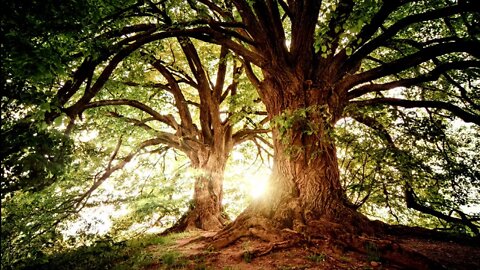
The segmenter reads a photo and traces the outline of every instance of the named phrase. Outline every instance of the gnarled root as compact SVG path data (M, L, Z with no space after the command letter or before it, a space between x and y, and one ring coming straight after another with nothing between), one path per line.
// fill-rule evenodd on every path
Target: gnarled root
M202 230L209 231L218 231L222 229L229 220L227 216L223 214L214 214L207 212L202 212L194 208L187 211L173 226L161 233L161 235L167 235L171 233L176 233L188 231Z
M251 217L247 218L240 218L236 221L211 238L210 246L217 250L226 247L231 244L232 244L242 237L253 237L268 243L268 245L247 250L243 253L248 253L248 257L253 258L266 255L275 250L288 248L297 245L304 240L304 237L299 233L289 229L279 229L272 225L271 221L262 217Z
M287 228L280 228L274 225L275 223L266 218L257 216L251 217L243 216L231 224L211 238L210 245L217 250L225 247L235 242L242 237L253 237L269 243L266 247L261 247L251 250L246 251L251 258L262 256L276 250L302 245L313 245L319 241L332 246L339 247L345 251L350 250L399 265L403 267L415 269L444 269L443 265L407 247L397 243L382 233L375 235L370 234L374 229L383 231L386 225L378 222L371 222L371 228L366 230L367 232L359 231L358 227L353 224L342 224L322 219L306 223L302 232L297 231ZM367 224L363 224L359 227L367 226Z
M393 240L389 239L389 235L375 236L369 233L360 233L360 231L354 231L348 228L353 224L342 224L331 222L324 220L309 222L307 227L309 236L313 238L323 238L329 243L345 250L351 250L397 264L407 268L416 269L442 269L446 268L439 263L409 248L397 243ZM372 228L384 230L388 225L375 221L370 221ZM372 232L369 228L368 232Z
M275 236L273 232L275 232L275 228L269 224L268 220L264 218L259 217L255 217L245 218L239 217L235 222L229 225L212 238L211 246L216 249L220 249L225 247L233 243L237 240L242 237L251 236L257 237L263 240L271 242L275 240Z

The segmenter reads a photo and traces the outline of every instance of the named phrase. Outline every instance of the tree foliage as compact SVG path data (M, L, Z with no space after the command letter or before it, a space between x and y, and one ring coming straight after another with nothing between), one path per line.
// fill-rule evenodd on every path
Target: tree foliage
M241 223L253 216L265 218L278 229L304 230L320 219L334 222L363 221L352 209L396 223L478 234L479 167L476 161L479 157L480 94L479 75L480 16L474 1L426 0L249 1L245 0L153 1L133 2L73 1L27 5L21 1L4 3L12 12L1 21L5 39L1 81L7 93L2 99L2 134L8 147L2 150L2 173L8 180L2 182L2 200L6 193L25 192L7 198L21 205L37 192L52 189L65 175L76 176L70 165L78 169L83 158L95 160L80 171L93 173L93 185L85 185L75 199L85 199L105 181L138 155L166 151L160 144L186 152L192 144L208 145L215 134L215 120L234 129L239 140L255 137L254 146L261 150L272 143L252 130L269 120L273 131L274 167L269 198L254 203L227 233L248 224L272 232L270 225ZM54 122L78 142L83 129L98 132L103 143L83 151L86 157L72 159L70 153L79 153L79 147L45 124ZM212 95L219 101L214 112L205 109ZM264 122L260 112L259 99L264 104L268 117ZM151 207L139 200L139 210ZM217 80L228 73L232 76L227 80ZM342 159L337 167L336 155Z

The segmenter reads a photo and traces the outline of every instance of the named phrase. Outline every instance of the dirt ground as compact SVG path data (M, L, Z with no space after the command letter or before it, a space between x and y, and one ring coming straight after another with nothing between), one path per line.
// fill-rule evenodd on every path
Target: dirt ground
M192 269L196 270L207 269L234 270L283 270L316 269L413 269L397 263L395 264L382 259L382 253L373 247L368 250L366 255L343 248L333 247L328 243L320 241L272 251L262 256L256 257L252 256L250 252L262 248L267 248L269 244L260 240L249 238L241 239L234 244L218 251L208 249L208 238L216 232L199 232L177 241L167 249L178 251L187 262L180 267L165 266L161 263L149 265L148 270L162 269ZM416 251L424 256L437 262L445 269L460 269L471 270L480 269L480 243L458 243L447 240L432 240L409 237L411 238L402 238L394 241L402 247ZM152 246L148 248L152 252L163 252L156 246Z

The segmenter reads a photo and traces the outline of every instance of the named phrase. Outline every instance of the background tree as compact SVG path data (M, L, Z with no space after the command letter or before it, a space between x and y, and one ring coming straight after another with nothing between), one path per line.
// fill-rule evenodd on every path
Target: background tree
M102 110L89 113L89 117L106 114L128 124L146 131L148 139L141 143L141 147L145 146L164 145L182 152L189 158L191 167L196 170L194 192L191 208L171 231L189 230L193 228L208 230L219 230L226 222L222 207L223 185L223 177L227 160L234 146L247 140L258 138L258 134L268 132L262 126L266 121L261 121L263 113L255 110L262 108L253 101L256 99L241 80L243 67L230 55L226 49L213 46L198 45L198 50L189 38L179 38L177 42L166 40L160 43L150 44L141 51L126 58L106 83L103 91L99 91L91 101L82 105L82 110L75 113L81 115L85 109L102 108ZM78 103L64 110L71 115L69 111L78 108ZM205 55L206 60L201 60L199 54ZM121 109L120 106L124 106L135 109ZM158 52L158 47L166 49ZM143 136L135 134L136 139ZM213 57L214 52L220 56Z
M235 133L233 126L242 119L241 114L248 115L243 108L237 114L219 111L227 108L221 102L228 101L231 105L240 103L238 98L229 98L236 95L238 80L242 69L239 65L228 71L227 59L228 53L225 48L219 51L218 72L212 79L198 57L196 49L186 37L181 40L183 51L191 58L198 58L189 63L192 72L185 73L175 62L176 57L172 51L173 62L166 65L160 60L156 61L149 56L146 65L155 66L167 80L158 87L170 90L179 116L179 122L171 115L162 115L137 100L129 99L102 100L92 103L88 103L105 85L119 63L136 50L146 43L176 34L166 33L154 38L148 37L156 27L154 23L144 23L131 26L124 24L137 14L150 15L151 11L142 8L140 3L124 3L124 7L102 3L92 6L85 6L86 13L89 9L95 10L94 14L85 17L77 16L67 21L75 26L67 30L57 27L56 20L63 20L64 16L69 16L72 2L53 10L48 4L44 7L47 11L41 14L21 3L11 3L11 8L20 15L33 17L31 24L33 32L22 33L27 27L16 21L10 22L14 26L11 31L9 42L13 49L9 53L9 66L12 70L7 72L10 85L15 77L12 73L17 71L39 90L44 92L48 85L41 85L39 80L34 76L44 76L50 87L58 89L54 101L50 102L51 96L38 97L42 110L35 110L41 124L44 118L49 122L54 120L63 121L59 117L61 111L69 115L72 121L68 124L67 133L73 128L73 120L86 109L109 105L129 105L147 113L155 120L176 131L172 133L156 132L156 138L139 143L138 148L129 154L116 166L111 167L83 197L87 198L113 172L122 168L130 160L143 149L161 143L176 147L190 156L193 166L204 172L198 174L199 181L195 189L194 209L201 208L203 210L194 210L183 226L211 229L217 228L225 222L221 214L221 180L227 157L234 145L265 131L264 130L251 131L247 124L241 132ZM60 50L57 61L37 61L42 53L31 52L28 56L17 43L26 43L35 50ZM200 98L187 104L180 87L182 83L198 90ZM15 64L26 65L31 62L38 71L28 71L22 68L15 68ZM190 111L196 105L199 109L199 121L195 124ZM50 36L45 38L46 46L34 39L41 39L41 29ZM82 37L73 36L80 31L85 32L85 41L79 44L75 42ZM22 95L33 95L33 90L21 90ZM232 79L227 83L226 72L233 72ZM78 95L83 89L86 93L76 101ZM165 13L166 26L172 25ZM18 135L19 129L9 132L14 135ZM69 78L67 69L74 70ZM27 179L28 185L33 186L32 181ZM47 164L36 162L39 167ZM57 40L68 42L50 43ZM144 123L142 127L147 129L148 125ZM150 133L155 133L155 129L151 128ZM113 112L112 116L121 117ZM132 121L139 120L134 118L128 119ZM212 196L205 194L209 191Z
M170 41L165 44L176 49L163 52L149 49L163 44L152 44L141 52L136 50L147 43L175 35L176 31L149 38L158 25L137 18L153 14L141 2L107 3L101 2L77 4L71 1L57 5L47 2L39 6L16 1L3 3L12 11L2 19L2 33L7 34L2 43L2 83L7 91L2 98L2 139L5 143L2 149L2 226L2 251L2 265L15 265L27 257L42 259L40 251L63 242L60 232L86 208L105 203L116 205L134 200L143 211L149 213L156 209L160 216L173 217L183 205L178 198L172 199L172 192L184 192L185 183L178 184L178 175L173 176L170 183L155 187L147 195L134 189L129 191L137 197L101 199L101 185L112 176L118 177L129 162L141 160L147 170L149 166L143 157L152 154L165 154L172 145L187 151L196 166L218 166L223 171L228 153L237 144L267 130L253 130L258 113L250 110L261 105L254 101L254 92L239 96L238 92L249 92L246 88L236 89L240 83L241 66L226 50L215 46L205 47L203 54L215 52L221 59L210 58L206 67L200 62L188 63L181 54L182 47L191 56L199 53L186 37L181 46ZM187 219L183 226L219 226L220 212L217 217L208 213L199 218L198 213ZM218 189L222 171L215 171L215 191L210 186L198 185L197 194L210 190L220 197L223 191ZM205 160L212 152L226 147L228 152L215 162ZM213 211L219 211L221 199L208 196L203 201L214 202ZM154 79L143 74L146 69L154 77L165 76L152 87ZM143 104L134 99L142 89L146 92ZM195 174L199 179L208 180L208 171ZM94 101L81 96L100 92ZM85 137L97 136L95 143L83 142ZM121 62L123 74L112 74ZM189 102L175 107L175 98ZM182 142L190 134L195 141ZM203 91L202 98L198 97L194 89ZM74 125L74 121L81 113L84 117ZM151 120L168 110L170 114ZM212 117L220 125L212 128ZM146 106L155 105L161 113ZM221 145L211 142L218 139L223 140ZM133 61L140 61L145 66L141 67ZM194 143L197 154L189 147ZM202 132L201 125L211 130ZM132 85L132 78L141 82ZM156 76L150 69L158 68ZM165 198L170 198L170 203L165 204ZM106 83L108 89L101 92ZM211 107L217 110L215 117ZM168 62L153 57L162 57ZM150 202L156 196L157 202ZM188 71L190 66L195 72Z

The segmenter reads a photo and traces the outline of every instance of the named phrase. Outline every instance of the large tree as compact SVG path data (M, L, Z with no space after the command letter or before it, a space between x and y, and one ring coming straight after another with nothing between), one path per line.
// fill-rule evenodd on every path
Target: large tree
M183 46L189 63L198 69L199 55L190 53L195 49L186 37L194 38L223 46L241 57L250 81L257 89L273 124L273 138L276 157L269 198L246 211L244 216L267 216L284 226L301 229L311 221L325 220L349 224L370 224L365 218L352 210L341 187L333 135L337 121L348 116L376 130L382 130L382 122L367 116L367 112L391 107L420 108L446 119L458 118L478 125L478 56L478 12L471 1L452 2L448 1L392 1L387 3L370 1L213 1L203 1L182 3L174 1L146 2L142 8L136 6L127 12L129 16L141 17L156 22L132 25L102 34L125 37L96 60L109 60L94 83L88 78L95 61L88 57L74 74L72 82L67 82L58 93L59 104L71 118L82 112L103 86L119 63L128 55L149 43L165 38L183 36ZM82 85L85 92L72 106L63 106Z
M460 221L469 226L472 232L478 231L478 222L459 210L456 217L419 203L415 182L428 169L420 167L408 171L408 159L413 156L403 153L414 152L416 147L402 147L398 145L403 134L389 134L395 129L384 126L394 123L408 124L411 120L418 119L441 129L446 120L460 119L478 126L480 122L478 101L479 35L479 13L472 1L421 0L367 1L268 0L264 1L233 0L229 1L177 1L141 2L128 11L127 19L133 17L142 23L102 34L123 37L107 50L85 60L58 94L58 105L73 118L84 110L103 86L119 63L128 55L149 43L169 37L193 38L220 45L241 57L249 80L255 86L273 124L273 143L275 151L275 161L268 194L261 200L256 201L230 226L218 235L214 245L220 248L245 235L255 235L266 240L281 240L285 234L307 235L311 238L330 236L362 249L361 239L353 236L383 228L356 211L357 206L350 203L341 184L334 137L338 120L349 117L376 131L390 148L398 151L385 160L404 168L397 171L403 180L396 189L402 191L407 206L450 221ZM101 70L95 83L89 78L97 66ZM411 114L401 108L418 108L417 114ZM194 64L200 58L191 54L186 57ZM74 94L83 92L81 97L67 104ZM424 131L419 137L438 136ZM443 156L454 164L450 154ZM431 163L430 170L436 170L435 164ZM103 66L97 64L103 61L108 63Z
M333 1L247 1L243 0L221 1L200 0L169 9L171 2L149 3L152 12L175 14L178 19L173 29L186 35L227 47L242 57L250 80L255 86L273 124L273 138L275 153L275 162L268 196L253 204L226 230L217 236L216 247L224 246L244 235L254 235L270 240L282 238L275 235L282 229L319 237L323 235L371 233L380 226L375 226L348 201L341 185L335 144L333 138L336 123L342 118L350 117L376 130L384 131L381 121L369 116L366 112L388 108L420 108L433 115L432 119L458 119L480 125L478 104L479 31L478 27L479 13L472 1L352 1L347 0ZM407 205L422 211L411 185L407 182L398 188L405 190ZM395 147L390 135L385 133L384 138ZM458 219L469 220L468 216L462 214Z

